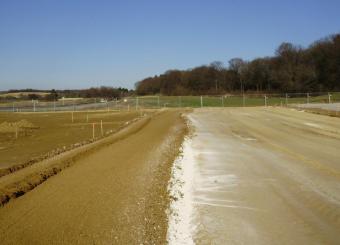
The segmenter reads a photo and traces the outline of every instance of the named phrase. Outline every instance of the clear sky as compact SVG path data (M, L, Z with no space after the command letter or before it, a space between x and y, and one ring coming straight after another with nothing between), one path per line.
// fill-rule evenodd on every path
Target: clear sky
M234 57L240 57L246 59L272 55L279 44L284 41L307 46L312 42L328 35L340 32L340 0L320 0L247 0L242 1L220 0L167 0L105 1L95 0L91 1L81 0L0 0L0 90L19 88L56 89L79 88L104 85L133 88L135 82L146 77L162 73L169 69L185 69L219 60L227 64L228 60Z

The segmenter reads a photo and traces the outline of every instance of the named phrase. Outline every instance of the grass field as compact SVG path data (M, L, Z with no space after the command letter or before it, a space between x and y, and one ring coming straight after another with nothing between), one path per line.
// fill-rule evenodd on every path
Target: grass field
M127 102L133 105L137 103L141 107L149 108L164 107L229 107L252 106L263 106L266 104L269 106L279 106L289 104L317 103L328 103L329 101L328 94L324 94L320 95L316 94L311 94L307 100L307 94L288 94L287 99L285 94L279 95L266 95L266 100L264 95L251 95L247 94L243 97L242 95L209 96L202 96L202 104L201 101L201 96L148 96L138 97L138 103L135 98L130 98ZM340 102L340 93L332 93L331 98L331 102Z
M95 129L95 137L100 137L101 133L100 122L103 121L103 130L104 134L116 130L127 122L136 118L141 114L137 112L105 112L74 112L72 121L72 112L58 113L0 113L0 169L24 163L30 160L41 156L53 150L60 149L64 150L70 148L72 145L92 139L92 124L96 122Z

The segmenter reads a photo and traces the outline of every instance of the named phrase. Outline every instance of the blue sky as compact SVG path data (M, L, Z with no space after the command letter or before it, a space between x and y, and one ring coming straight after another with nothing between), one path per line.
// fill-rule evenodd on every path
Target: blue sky
M292 0L223 1L177 0L168 1L158 0L115 1L37 0L0 0L0 90L19 88L61 89L76 88L105 85L133 88L135 82L146 77L162 73L169 69L185 69L219 60L227 64L228 60L234 57L240 57L246 59L272 55L279 44L284 41L307 46L312 42L328 35L340 32L340 1Z

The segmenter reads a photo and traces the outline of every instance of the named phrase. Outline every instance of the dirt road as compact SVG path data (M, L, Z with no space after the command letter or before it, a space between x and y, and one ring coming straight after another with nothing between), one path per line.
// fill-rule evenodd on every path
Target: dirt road
M191 221L189 229L196 244L339 244L340 218L340 119L297 111L292 109L272 108L234 108L229 109L199 109L188 116L195 129L193 138L185 147L182 163L189 172L182 175L189 176L193 171L191 191L184 193L185 202L191 204Z
M136 133L111 145L106 146L87 156L79 159L77 163L56 175L26 194L16 199L12 200L0 209L0 232L1 244L148 244L164 244L166 239L167 223L166 211L169 201L167 190L172 162L176 156L186 127L178 111L166 111L154 116L146 126Z

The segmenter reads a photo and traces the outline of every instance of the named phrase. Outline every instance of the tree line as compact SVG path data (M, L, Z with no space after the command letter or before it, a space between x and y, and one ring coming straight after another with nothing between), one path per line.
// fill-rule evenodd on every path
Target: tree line
M139 95L155 94L174 95L190 95L232 93L241 93L246 92L250 93L275 92L289 92L340 91L340 34L334 34L313 43L307 48L285 42L280 45L275 51L275 55L271 57L257 58L250 61L246 61L240 58L234 58L229 61L227 67L220 61L213 62L209 65L204 65L187 70L170 70L160 75L143 79L135 84L136 92Z
M93 87L85 89L56 90L55 89L49 90L38 90L30 89L14 90L4 91L1 93L9 95L0 97L0 100L41 100L52 101L57 100L63 97L68 98L104 98L109 100L123 97L132 95L133 91L126 88L118 87L118 88L106 86L99 87ZM11 93L19 93L19 96L12 96ZM42 93L48 93L43 95Z

